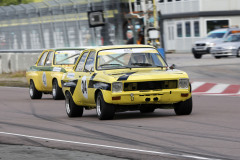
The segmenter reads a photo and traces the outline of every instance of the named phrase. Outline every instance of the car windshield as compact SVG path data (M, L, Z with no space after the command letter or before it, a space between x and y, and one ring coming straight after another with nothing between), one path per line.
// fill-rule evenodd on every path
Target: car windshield
M103 50L99 52L98 51L97 62L97 69L100 70L116 69L131 68L136 68L157 67L166 67L167 65L160 55L156 49L152 48L126 48L124 49L115 49Z
M234 35L229 35L225 40L225 42L240 42L240 35L236 35L232 34Z
M221 32L210 32L207 37L208 38L223 38L223 37L225 33Z
M83 50L62 50L60 51L56 51L54 58L55 65L71 65L75 64L76 61L82 51Z

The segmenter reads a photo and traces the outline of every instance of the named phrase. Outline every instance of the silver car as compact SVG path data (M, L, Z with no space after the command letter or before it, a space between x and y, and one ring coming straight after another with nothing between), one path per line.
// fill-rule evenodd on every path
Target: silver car
M207 37L201 40L194 42L192 49L192 52L195 58L199 59L205 54L210 54L210 52L211 48L218 44L223 42L223 40L227 38L230 34L236 33L240 33L240 28L223 28L221 29L217 29L210 32L209 32Z
M223 42L223 43L218 44L211 48L210 52L215 58L219 58L223 57L232 56L240 57L240 33L236 33L238 34L232 34L227 37Z

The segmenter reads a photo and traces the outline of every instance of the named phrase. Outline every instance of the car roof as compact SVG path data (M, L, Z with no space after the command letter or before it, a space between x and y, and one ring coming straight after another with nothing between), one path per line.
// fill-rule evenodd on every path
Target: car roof
M64 48L54 48L44 49L44 51L49 50L59 51L64 50L84 50L90 47L66 47Z
M153 46L149 45L111 45L107 46L95 46L86 49L94 49L98 51L101 50L112 49L116 49L131 48L155 48Z
M209 32L224 32L236 30L240 30L240 28L219 28L221 29L216 29Z

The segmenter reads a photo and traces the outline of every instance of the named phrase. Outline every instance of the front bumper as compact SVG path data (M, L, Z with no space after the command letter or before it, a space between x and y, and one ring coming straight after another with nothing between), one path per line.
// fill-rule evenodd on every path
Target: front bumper
M135 91L131 92L111 93L110 92L111 96L110 96L106 94L102 94L104 95L104 99L107 103L121 105L131 105L150 104L171 104L176 103L187 100L188 99L191 97L191 94L189 90L187 89L174 89L174 90L154 91L143 92Z
M213 50L212 48L211 53L213 56L231 56L236 55L237 51L236 49L223 49L219 50L221 49L217 50Z
M195 46L195 47L192 48L192 53L195 54L209 54L211 49L211 47L207 47L205 46L200 48Z

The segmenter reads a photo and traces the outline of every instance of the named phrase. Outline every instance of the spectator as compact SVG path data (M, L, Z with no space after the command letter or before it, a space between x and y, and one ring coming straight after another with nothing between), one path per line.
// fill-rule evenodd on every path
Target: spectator
M127 31L127 35L128 41L127 39L127 44L134 44L133 32L130 30Z

